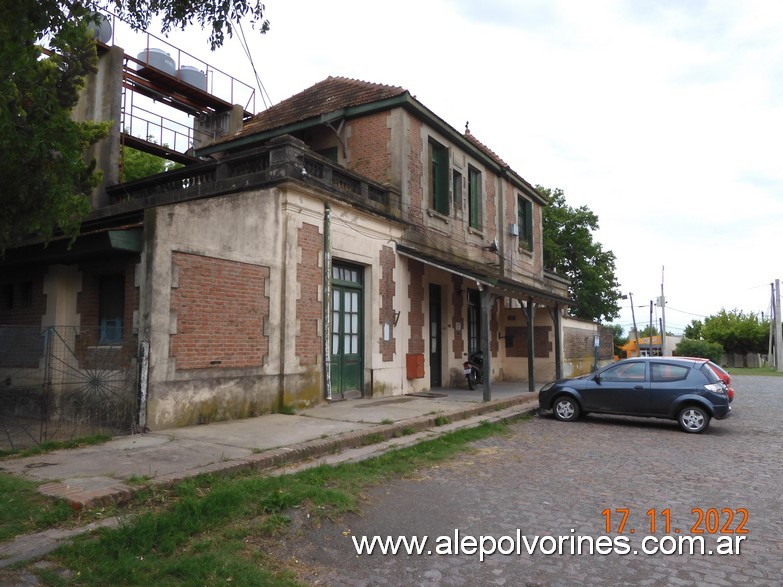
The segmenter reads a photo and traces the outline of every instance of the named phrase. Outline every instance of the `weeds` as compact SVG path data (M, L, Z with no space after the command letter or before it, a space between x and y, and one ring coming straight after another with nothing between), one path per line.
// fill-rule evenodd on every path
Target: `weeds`
M246 544L259 537L268 539L284 530L291 523L286 513L294 508L305 507L321 516L330 517L357 510L362 496L367 488L391 479L412 474L418 469L441 461L464 449L469 443L506 431L505 424L486 424L454 432L364 461L333 466L322 465L291 475L268 477L250 473L227 477L203 476L153 494L157 506L151 511L140 514L119 528L82 536L71 545L62 548L53 555L57 562L77 572L79 585L175 584L213 584L230 582L241 584L296 585L294 577L265 555L263 548L248 548Z
M109 435L102 434L70 440L64 441L45 441L33 447L20 450L0 450L0 459L8 457L25 457L34 456L51 452L62 449L69 449L100 444L102 444L112 439Z

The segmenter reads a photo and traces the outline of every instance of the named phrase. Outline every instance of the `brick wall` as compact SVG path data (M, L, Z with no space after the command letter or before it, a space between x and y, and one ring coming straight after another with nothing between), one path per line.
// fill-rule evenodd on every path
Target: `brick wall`
M101 280L105 275L122 274L124 281L124 299L122 344L133 342L135 335L133 328L133 313L139 309L139 289L135 285L135 273L136 259L124 261L115 260L106 262L81 264L79 268L82 273L82 287L77 296L77 306L76 310L80 317L80 323L82 330L80 335L81 343L87 345L98 345L100 326L100 290Z
M419 226L423 225L423 209L424 211L422 186L423 170L422 154L423 144L421 135L422 129L422 122L413 118L409 118L410 125L408 131L408 158L407 162L408 178L408 195L410 199L410 205L408 209L408 218L410 222Z
M497 238L497 214L496 185L495 181L497 176L488 168L482 175L484 182L484 205L482 221L485 236L490 240ZM514 206L513 210L517 209Z
M522 327L506 327L505 333L506 357L528 357L528 326ZM534 356L537 358L549 358L553 350L553 343L550 339L550 334L552 331L552 326L536 326L534 329Z
M410 302L410 310L408 316L408 320L411 332L408 344L407 354L423 354L425 349L423 334L424 322L424 287L423 282L424 264L409 258L409 263L410 283L408 289L408 295Z
M41 327L42 317L46 312L46 296L43 291L44 273L42 268L29 269L25 268L16 270L10 269L4 269L0 284L0 324L5 325Z
M594 355L594 331L566 327L563 330L563 352L565 360L577 360Z
M396 350L396 339L393 335L394 329L394 313L393 302L396 289L396 285L394 281L394 271L396 264L396 257L392 247L385 246L381 248L380 257L380 271L381 275L379 285L381 304L379 315L379 323L381 326L381 336L379 340L379 348L383 362L389 362L393 361ZM392 335L388 341L384 340L383 335L384 326L387 322L391 323L391 329Z
M171 289L171 309L176 313L177 333L170 336L170 355L175 358L177 370L190 369L260 367L268 353L269 344L264 332L264 322L269 313L269 300L265 293L265 281L269 276L269 268L217 258L174 252L171 259L178 272L177 285Z
M319 292L323 282L323 276L319 261L322 255L323 247L323 237L317 226L305 223L298 231L298 244L301 251L301 260L297 267L297 280L299 284L299 297L296 301L296 315L299 326L296 338L296 352L300 365L316 365L322 353L322 340L318 333L318 327L323 317L322 303L319 299Z
M385 184L390 181L390 173L391 161L389 149L391 138L391 130L387 122L389 112L383 112L353 120L350 124L350 135L347 143L351 169L357 173L361 174L380 183Z

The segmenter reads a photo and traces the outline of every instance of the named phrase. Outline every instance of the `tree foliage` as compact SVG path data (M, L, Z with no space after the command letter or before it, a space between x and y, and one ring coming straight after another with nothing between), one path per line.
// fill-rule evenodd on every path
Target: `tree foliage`
M569 279L571 283L569 291L575 305L569 309L571 316L596 321L610 321L619 315L618 301L621 296L615 272L615 255L610 251L604 251L602 245L594 240L593 234L598 228L598 217L585 206L574 208L567 205L562 189L551 190L537 185L538 191L550 199L543 211L543 250L545 267Z
M620 348L629 342L629 337L625 335L624 330L622 326L618 324L609 324L608 327L612 332L613 336L614 351L615 355L620 353Z
M0 251L28 236L38 234L48 239L58 229L70 235L75 234L82 218L89 210L88 194L101 178L83 158L85 149L108 132L108 125L73 122L69 114L77 102L85 75L94 70L97 58L94 41L88 37L85 19L87 11L75 9L76 22L69 24L55 8L57 3L34 0L3 0L3 16L0 20L0 61L6 69L0 76L0 203L4 212L0 217ZM49 43L54 53L45 58L37 44L46 32L55 32Z
M660 331L657 327L653 325L652 328L649 324L641 329L638 333L639 337L643 337L646 338L651 336L651 332L653 337L660 335Z
M705 340L698 340L687 338L683 338L678 344L672 353L676 356L691 357L700 357L709 359L717 364L720 364L723 351L723 347L719 344L715 342L709 342Z
M736 309L729 312L722 308L719 313L705 318L701 331L704 340L720 344L725 352L742 354L753 353L766 353L768 349L769 324L768 320L759 320L756 314L751 313L747 314Z
M701 321L693 319L690 324L686 326L683 330L683 337L693 340L702 340L702 329L703 325Z
M174 29L184 29L196 22L203 28L210 28L209 42L212 50L223 45L226 35L233 36L235 24L247 18L253 27L259 26L263 34L269 29L269 22L264 18L265 6L260 0L228 0L196 2L192 0L95 0L95 4L108 6L137 29L148 30L153 17L158 16L162 19L162 32L166 33Z
M122 154L123 165L122 166L123 171L121 181L127 182L157 174L181 167L182 165L152 154L128 147L123 147Z
M259 0L222 0L218 2L193 2L189 0L0 0L0 152L4 155L0 159L0 253L29 236L38 236L47 240L58 232L75 238L83 218L89 211L89 193L101 180L92 163L84 160L85 149L108 134L109 125L72 121L70 115L77 102L87 74L95 71L97 60L95 42L87 26L96 19L90 14L93 9L109 8L124 18L136 29L146 29L157 14L162 20L163 32L191 25L194 21L210 30L209 42L214 50L233 32L234 23L247 17L265 33L269 25L263 18L264 7ZM42 44L51 51L44 54Z

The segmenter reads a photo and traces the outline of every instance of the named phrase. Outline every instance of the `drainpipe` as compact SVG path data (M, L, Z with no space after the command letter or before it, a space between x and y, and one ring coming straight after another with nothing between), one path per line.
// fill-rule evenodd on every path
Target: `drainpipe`
M332 296L331 281L332 264L331 247L331 209L328 203L326 203L324 217L324 241L323 264L323 336L324 358L323 362L324 368L325 397L328 402L332 402L331 361L331 344L332 326L331 319L332 315L331 300Z
M138 422L138 427L141 432L147 431L147 411L148 389L149 358L150 344L149 340L142 340L140 344L140 380Z

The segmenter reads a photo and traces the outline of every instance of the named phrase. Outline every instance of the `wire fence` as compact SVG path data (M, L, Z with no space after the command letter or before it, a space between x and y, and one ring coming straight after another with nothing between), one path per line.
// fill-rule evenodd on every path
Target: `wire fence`
M118 435L136 432L138 409L138 363L136 341L103 344L100 330L75 327L55 327L43 328L12 326L0 326L0 450L18 450L35 446L47 441L62 441L100 434Z

